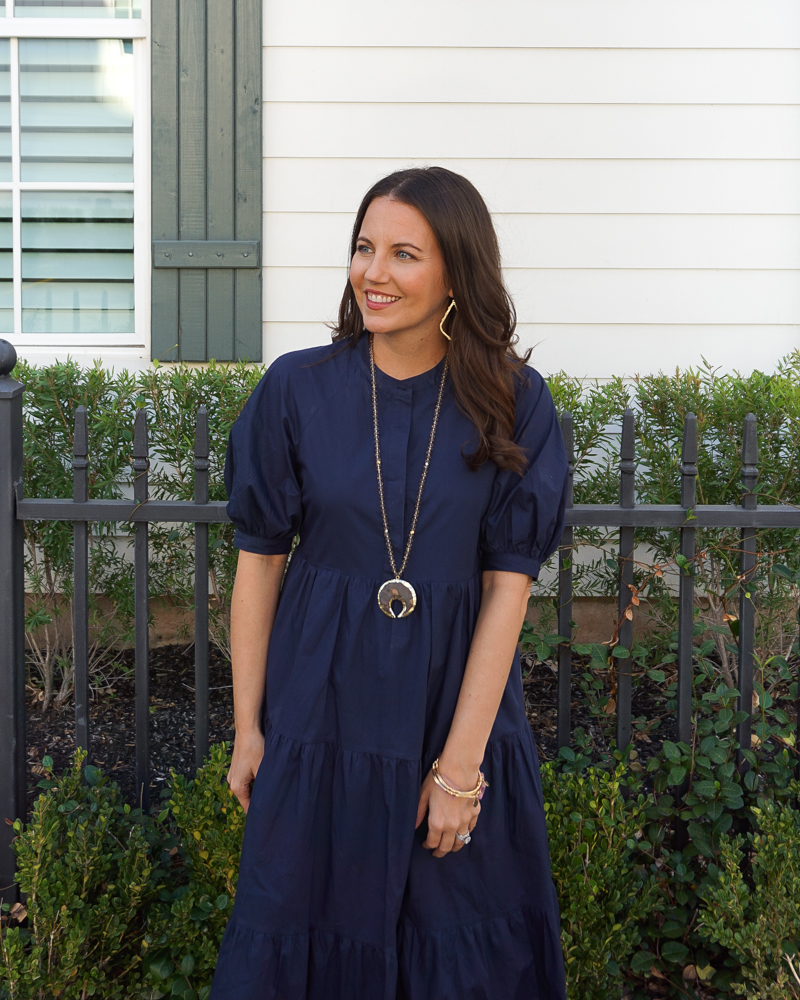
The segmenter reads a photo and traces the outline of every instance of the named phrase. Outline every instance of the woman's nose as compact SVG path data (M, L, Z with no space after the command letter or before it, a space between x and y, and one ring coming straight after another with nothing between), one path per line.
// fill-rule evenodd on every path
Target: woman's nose
M364 275L366 280L378 283L385 282L388 278L385 260L382 256L376 253L370 258L369 265Z

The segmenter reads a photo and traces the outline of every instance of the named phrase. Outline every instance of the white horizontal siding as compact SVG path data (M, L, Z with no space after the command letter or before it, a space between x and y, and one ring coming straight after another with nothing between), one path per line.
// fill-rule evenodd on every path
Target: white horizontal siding
M402 48L323 48L270 46L264 49L265 90L271 102L359 102L400 104L438 102L512 104L795 104L800 102L800 75L796 50L647 49L574 49L430 48L415 62L413 73L385 73L385 65L400 65L406 51Z
M504 104L391 104L378 109L369 103L268 103L264 110L264 155L300 157L400 157L408 155L433 160L442 157L540 158L735 158L800 158L800 106Z
M594 213L796 214L800 213L800 161L753 159L740 160L498 159L464 159L437 157L436 163L468 176L482 193L492 211L504 213ZM274 212L354 212L364 192L377 179L394 170L426 161L404 158L323 158L266 156L264 166L264 210Z
M517 47L521 46L607 48L800 48L800 6L796 0L492 0L404 0L401 9L395 5L363 4L353 0L307 0L300 7L295 0L265 0L264 37L266 45L325 47L329 46L402 47Z
M265 0L264 63L264 325L266 360L292 349L326 342L346 277L347 249L352 217L364 192L376 179L401 166L438 163L465 174L478 186L494 214L523 346L535 346L533 360L541 369L604 378L712 362L730 369L770 368L800 341L800 8L796 0L502 0L490 7L476 0L408 0L402 11L310 0L300 16L288 0Z
M571 353L569 368L575 376L607 379L620 374L620 359L628 359L623 374L632 375L675 371L675 357L679 355L681 368L720 367L730 371L770 370L800 342L800 325L770 326L663 324L652 326L639 324L602 326L597 324L537 324L530 330L523 324L518 329L521 340L533 348L531 363L546 373L563 369L565 350ZM636 346L647 343L647 353L640 352Z

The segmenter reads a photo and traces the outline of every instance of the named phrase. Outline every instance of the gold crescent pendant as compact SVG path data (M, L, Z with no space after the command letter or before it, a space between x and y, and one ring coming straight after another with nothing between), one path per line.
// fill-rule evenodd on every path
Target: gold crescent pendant
M408 616L415 608L417 599L415 590L410 584L398 577L385 582L379 589L377 597L380 608L388 616L395 619ZM393 608L394 602L399 602L402 606L401 612L397 615Z

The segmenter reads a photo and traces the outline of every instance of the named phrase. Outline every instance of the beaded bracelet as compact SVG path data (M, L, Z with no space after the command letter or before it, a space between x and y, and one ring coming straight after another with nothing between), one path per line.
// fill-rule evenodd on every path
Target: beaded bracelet
M431 768L434 782L444 791L453 797L470 798L474 800L473 805L477 805L479 800L483 797L485 789L489 787L484 777L483 772L479 771L479 779L475 788L471 790L465 791L459 789L449 783L441 774L439 768L439 759L437 758L433 763Z

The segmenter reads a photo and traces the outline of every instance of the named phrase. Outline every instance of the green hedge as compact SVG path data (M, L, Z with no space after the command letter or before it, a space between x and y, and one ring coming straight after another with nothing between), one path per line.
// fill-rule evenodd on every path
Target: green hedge
M243 365L211 365L202 369L154 366L144 373L113 373L97 364L88 370L70 362L39 368L21 362L12 374L26 385L24 397L24 489L26 496L72 496L72 448L75 411L82 404L87 410L90 455L89 497L109 500L132 495L132 430L137 409L147 408L150 434L150 493L155 498L189 500L193 498L195 413L202 402L208 407L210 444L209 500L225 500L223 469L228 431L264 370ZM72 686L72 655L68 626L72 613L72 526L66 522L25 522L26 564L32 600L25 620L30 658L42 690L45 710L53 698L60 703L70 698ZM134 626L133 579L124 549L133 545L133 527L127 523L95 523L90 533L90 616L93 639L89 660L92 672L109 662L109 651L132 643ZM186 524L151 524L150 529L150 593L189 611L193 608L193 526ZM210 596L210 640L225 654L229 653L228 615L236 553L232 546L233 530L229 524L209 524Z
M755 761L756 782L728 779L740 793L721 796L722 809L705 811L738 819L743 831L733 836L718 826L703 850L657 852L657 842L670 834L659 812L661 794L648 794L620 759L603 768L583 768L572 754L542 766L542 776L553 872L562 911L562 937L570 1000L608 1000L628 985L634 998L652 997L649 982L657 982L660 996L746 996L774 1000L795 997L790 961L797 970L800 944L800 819L791 802L800 789L784 772L766 770ZM4 904L0 954L0 999L5 1000L79 1000L92 995L108 1000L155 1000L167 996L206 1000L218 948L233 902L245 816L224 780L230 761L227 744L213 747L207 764L192 782L173 774L161 814L151 818L122 804L118 787L92 765L82 770L79 750L72 769L55 778L49 758L31 823L15 823L19 886L27 896L25 906ZM693 911L677 920L675 908L693 893ZM708 805L715 792L697 782L693 794ZM658 767L674 767L675 748L665 748Z
M703 503L739 503L741 430L748 411L757 415L760 437L759 495L767 502L800 500L800 352L793 352L770 374L724 375L707 368L589 385L560 373L548 379L557 407L574 413L576 447L575 502L615 503L618 496L617 422L628 404L637 411L637 493L641 503L678 503L679 461L684 415L691 410L697 415L700 440L698 500ZM222 472L228 431L264 369L260 366L210 364L200 369L178 365L116 374L98 365L87 370L71 362L37 368L21 361L13 374L25 383L25 493L29 496L70 496L72 488L71 454L74 413L79 404L87 407L90 442L89 494L99 499L130 495L132 430L136 409L145 408L149 415L152 465L150 478L152 493L157 498L192 499L194 418L201 402L208 407L211 445L210 500L225 500ZM42 685L45 708L53 698L63 703L72 692L71 651L66 625L71 615L72 531L67 523L26 522L26 555L34 598L27 619L31 659ZM91 654L93 669L108 657L108 649L131 639L133 630L132 574L115 537L131 542L130 524L97 524L91 534L91 612L96 639ZM759 532L759 570L754 584L760 654L783 652L792 627L797 588L788 578L769 572L776 562L800 570L800 535L790 531ZM726 613L735 611L739 538L737 531L698 531L698 556L692 566L698 594L707 598L699 616L707 628L724 626ZM193 606L191 526L151 524L151 595L167 598L188 612ZM668 635L677 613L666 582L677 570L678 532L651 530L637 536L649 544L652 565L636 566L636 584L641 595L649 598ZM579 552L574 561L577 594L614 594L617 584L614 532L583 528L575 534ZM235 558L230 525L210 525L211 641L225 654L228 650L228 614ZM711 630L722 672L730 687L736 679L727 640Z
M52 773L52 760L44 758L44 777L31 822L25 827L17 820L15 846L19 887L27 896L25 906L16 912L6 903L0 962L0 997L4 1000L81 1000L88 995L110 1000L173 995L188 1000L206 999L223 931L233 905L245 814L229 791L225 778L230 762L226 744L212 747L206 766L193 782L173 774L161 814L151 817L123 803L118 786L91 764L82 768L83 752L77 751L73 768L57 778ZM26 927L14 926L27 917Z

